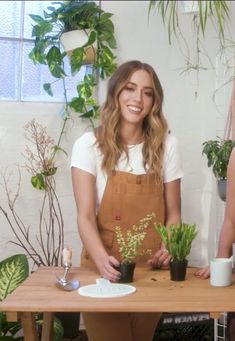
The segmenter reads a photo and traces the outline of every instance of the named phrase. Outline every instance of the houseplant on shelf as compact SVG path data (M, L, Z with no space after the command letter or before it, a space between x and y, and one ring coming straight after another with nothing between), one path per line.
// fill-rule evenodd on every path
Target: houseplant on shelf
M213 173L217 180L218 193L222 201L226 201L226 188L227 168L229 160L230 155L232 150L235 146L235 141L229 139L225 140L219 137L216 138L218 139L205 141L202 145L203 147L202 154L206 155L208 167L212 167Z
M120 226L115 226L114 229L117 243L119 247L120 259L120 264L117 270L121 272L120 282L125 283L132 282L133 280L135 265L135 261L138 256L143 256L151 253L151 250L141 248L141 245L146 235L146 230L149 225L150 221L154 218L155 214L152 213L147 215L139 221L137 225L133 225L130 229L123 231Z
M186 257L189 255L191 248L192 242L195 238L197 234L196 225L194 224L189 224L181 222L176 225L172 225L166 226L159 224L154 224L155 230L159 234L166 249L168 251L171 258L170 265L170 272L171 280L176 281L181 281L185 280L187 266L188 262Z

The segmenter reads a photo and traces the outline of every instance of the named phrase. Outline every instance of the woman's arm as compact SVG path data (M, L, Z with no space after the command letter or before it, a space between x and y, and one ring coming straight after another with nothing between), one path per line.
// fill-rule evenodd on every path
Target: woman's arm
M224 220L221 231L219 241L217 257L230 257L232 254L232 243L235 242L235 211L234 207L235 193L235 148L231 154L228 166L227 173L226 199L226 203Z
M164 191L165 213L165 225L167 226L171 224L178 224L181 220L181 203L180 186L182 180L178 179L164 184ZM169 253L165 251L164 244L161 249L156 252L154 256L150 259L148 263L153 267L165 267L169 265L170 258Z
M117 281L120 275L118 271L115 270L113 266L118 266L119 262L113 257L108 255L104 247L100 238L97 226L96 217L96 192L95 177L91 174L76 167L72 167L72 181L75 200L77 208L77 216L78 228L81 239L84 245L90 256L96 265L100 273L103 277L112 281Z
M226 201L225 214L223 224L221 229L218 247L217 258L227 258L231 256L232 252L232 243L235 242L235 212L234 208L235 192L235 149L233 149L232 153L231 153L227 170L227 174L226 197ZM206 267L195 272L195 275L203 279L208 278L210 274L209 266Z

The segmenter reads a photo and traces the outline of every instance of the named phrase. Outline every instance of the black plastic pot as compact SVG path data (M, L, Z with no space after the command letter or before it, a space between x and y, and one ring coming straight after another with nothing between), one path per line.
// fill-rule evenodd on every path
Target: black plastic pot
M120 263L119 267L117 267L117 270L121 273L121 277L119 281L119 283L126 283L133 282L134 272L135 267L135 263L133 261L132 263L126 262L122 262L124 263Z
M170 279L173 281L184 281L186 277L186 273L188 261L186 260L179 261L175 260L172 260L170 263Z

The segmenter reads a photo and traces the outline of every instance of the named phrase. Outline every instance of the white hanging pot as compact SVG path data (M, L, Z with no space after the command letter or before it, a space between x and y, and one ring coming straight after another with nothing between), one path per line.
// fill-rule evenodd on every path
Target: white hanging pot
M66 32L61 35L60 40L63 46L65 51L68 55L70 58L74 49L81 47L86 44L88 40L88 36L86 34L83 30L74 30L72 31ZM86 55L83 61L83 64L91 64L94 62L95 58L95 48L92 46L88 46L86 47L85 48L85 53Z
M199 9L198 6L198 1L191 1L187 0L189 1L181 1L182 11L184 13L198 13Z

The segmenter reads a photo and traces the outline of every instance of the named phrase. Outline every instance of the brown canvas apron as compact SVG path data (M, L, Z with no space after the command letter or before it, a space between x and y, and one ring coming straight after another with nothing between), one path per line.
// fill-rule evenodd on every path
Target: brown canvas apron
M109 255L115 256L120 261L120 257L114 231L114 227L118 225L123 231L131 228L133 224L138 224L139 220L143 218L148 214L154 212L156 216L150 223L147 229L147 233L142 245L142 249L151 249L153 255L160 247L160 237L153 227L153 221L157 222L164 223L164 213L163 186L161 182L156 183L155 176L151 174L136 175L129 173L118 171L113 171L108 178L104 193L99 210L97 220L98 227L103 244ZM81 265L87 267L94 267L94 264L84 248L81 257ZM137 265L143 265L151 256L147 255L138 257L136 260Z
M139 220L143 218L148 214L153 212L157 215L154 221L164 223L165 212L164 208L163 191L163 183L156 183L155 176L151 175L136 175L124 172L117 171L113 171L108 178L98 214L97 221L98 227L102 241L109 255L113 255L118 259L120 259L116 240L114 232L114 228L117 224L123 229L127 229L131 228L133 224L138 224ZM161 315L160 313L82 313L89 341L151 341L153 337L156 327ZM148 228L146 236L142 245L144 249L151 249L153 254L160 248L160 238L153 227L153 220ZM82 266L95 268L95 266L85 249L83 248L81 259ZM137 259L137 266L146 264L146 260L151 257L148 255Z

